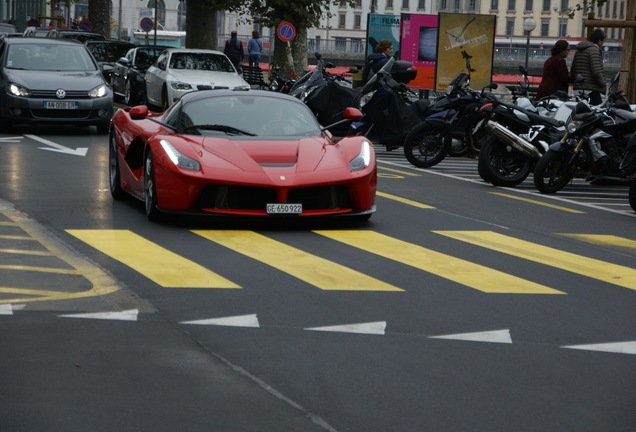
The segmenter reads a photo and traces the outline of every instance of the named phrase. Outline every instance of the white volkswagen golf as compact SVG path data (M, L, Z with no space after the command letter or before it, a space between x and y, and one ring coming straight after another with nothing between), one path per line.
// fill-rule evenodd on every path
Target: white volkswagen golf
M212 50L190 49L175 49L165 50L147 71L145 75L146 93L147 104L151 107L156 107L164 111L184 94L192 91L216 89L235 89L240 88L249 89L250 85L240 76L228 58L221 52Z

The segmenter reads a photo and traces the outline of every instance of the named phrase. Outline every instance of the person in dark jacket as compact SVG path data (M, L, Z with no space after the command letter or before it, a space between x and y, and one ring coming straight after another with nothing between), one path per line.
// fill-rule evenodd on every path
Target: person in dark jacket
M371 76L379 71L384 66L391 56L393 51L393 45L391 41L384 39L377 44L374 52L367 57L367 61L363 73L363 81L366 83Z
M602 96L606 91L606 83L603 65L603 57L601 49L605 39L605 34L603 30L599 29L595 29L587 40L577 44L576 50L571 68L571 77L574 84L574 90L580 89L590 91L589 95L591 104L598 105L602 103ZM581 84L575 82L575 77L580 74L585 81Z
M240 40L238 40L236 31L232 31L230 39L226 40L224 49L224 53L230 60L235 67L238 72L241 73L241 69L240 64L243 60L244 54L243 46Z
M546 60L543 67L542 79L535 97L538 100L544 97L549 96L560 90L568 93L570 78L567 66L564 59L569 55L570 51L569 43L565 40L558 40L551 50L551 57Z

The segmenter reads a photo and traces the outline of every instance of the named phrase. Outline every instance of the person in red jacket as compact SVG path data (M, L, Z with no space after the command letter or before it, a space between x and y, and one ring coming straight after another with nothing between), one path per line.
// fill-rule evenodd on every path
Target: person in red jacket
M570 78L565 59L570 54L570 48L569 43L565 40L558 40L555 44L551 51L552 56L545 61L543 68L542 79L534 99L538 100L546 96L552 95L559 90L561 90L567 93L569 85Z

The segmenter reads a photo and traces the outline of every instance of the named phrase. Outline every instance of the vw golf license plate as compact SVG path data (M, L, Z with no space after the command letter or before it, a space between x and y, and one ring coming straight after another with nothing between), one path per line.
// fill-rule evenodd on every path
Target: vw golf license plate
M266 204L266 210L268 214L302 214L302 204L295 204L287 203L283 204L277 203L272 204Z
M44 108L47 109L76 109L79 107L78 106L77 102L65 102L51 101L48 101L44 102Z

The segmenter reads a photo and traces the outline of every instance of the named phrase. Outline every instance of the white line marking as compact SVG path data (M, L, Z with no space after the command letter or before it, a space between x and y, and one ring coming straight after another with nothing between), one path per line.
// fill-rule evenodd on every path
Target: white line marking
M260 327L258 319L256 314L252 314L248 315L244 315L227 317L207 319L181 322L180 324L207 325L225 326L242 327L247 327L258 328Z
M77 314L59 315L59 317L68 318L100 319L107 320L137 321L138 313L138 309L134 309L117 312L105 312L89 313Z
M479 342L500 343L506 343L511 344L512 342L509 330L505 329L506 330L501 330L481 332L465 333L436 336L431 336L428 338L439 339L443 339L458 340Z
M562 348L571 349L594 351L607 352L614 353L629 354L636 355L636 341L626 341L628 342L604 343L596 344L578 345L562 346Z
M349 333L372 334L381 335L385 334L386 325L386 321L378 321L380 322L375 322L351 324L331 326L321 327L305 328L305 330Z

